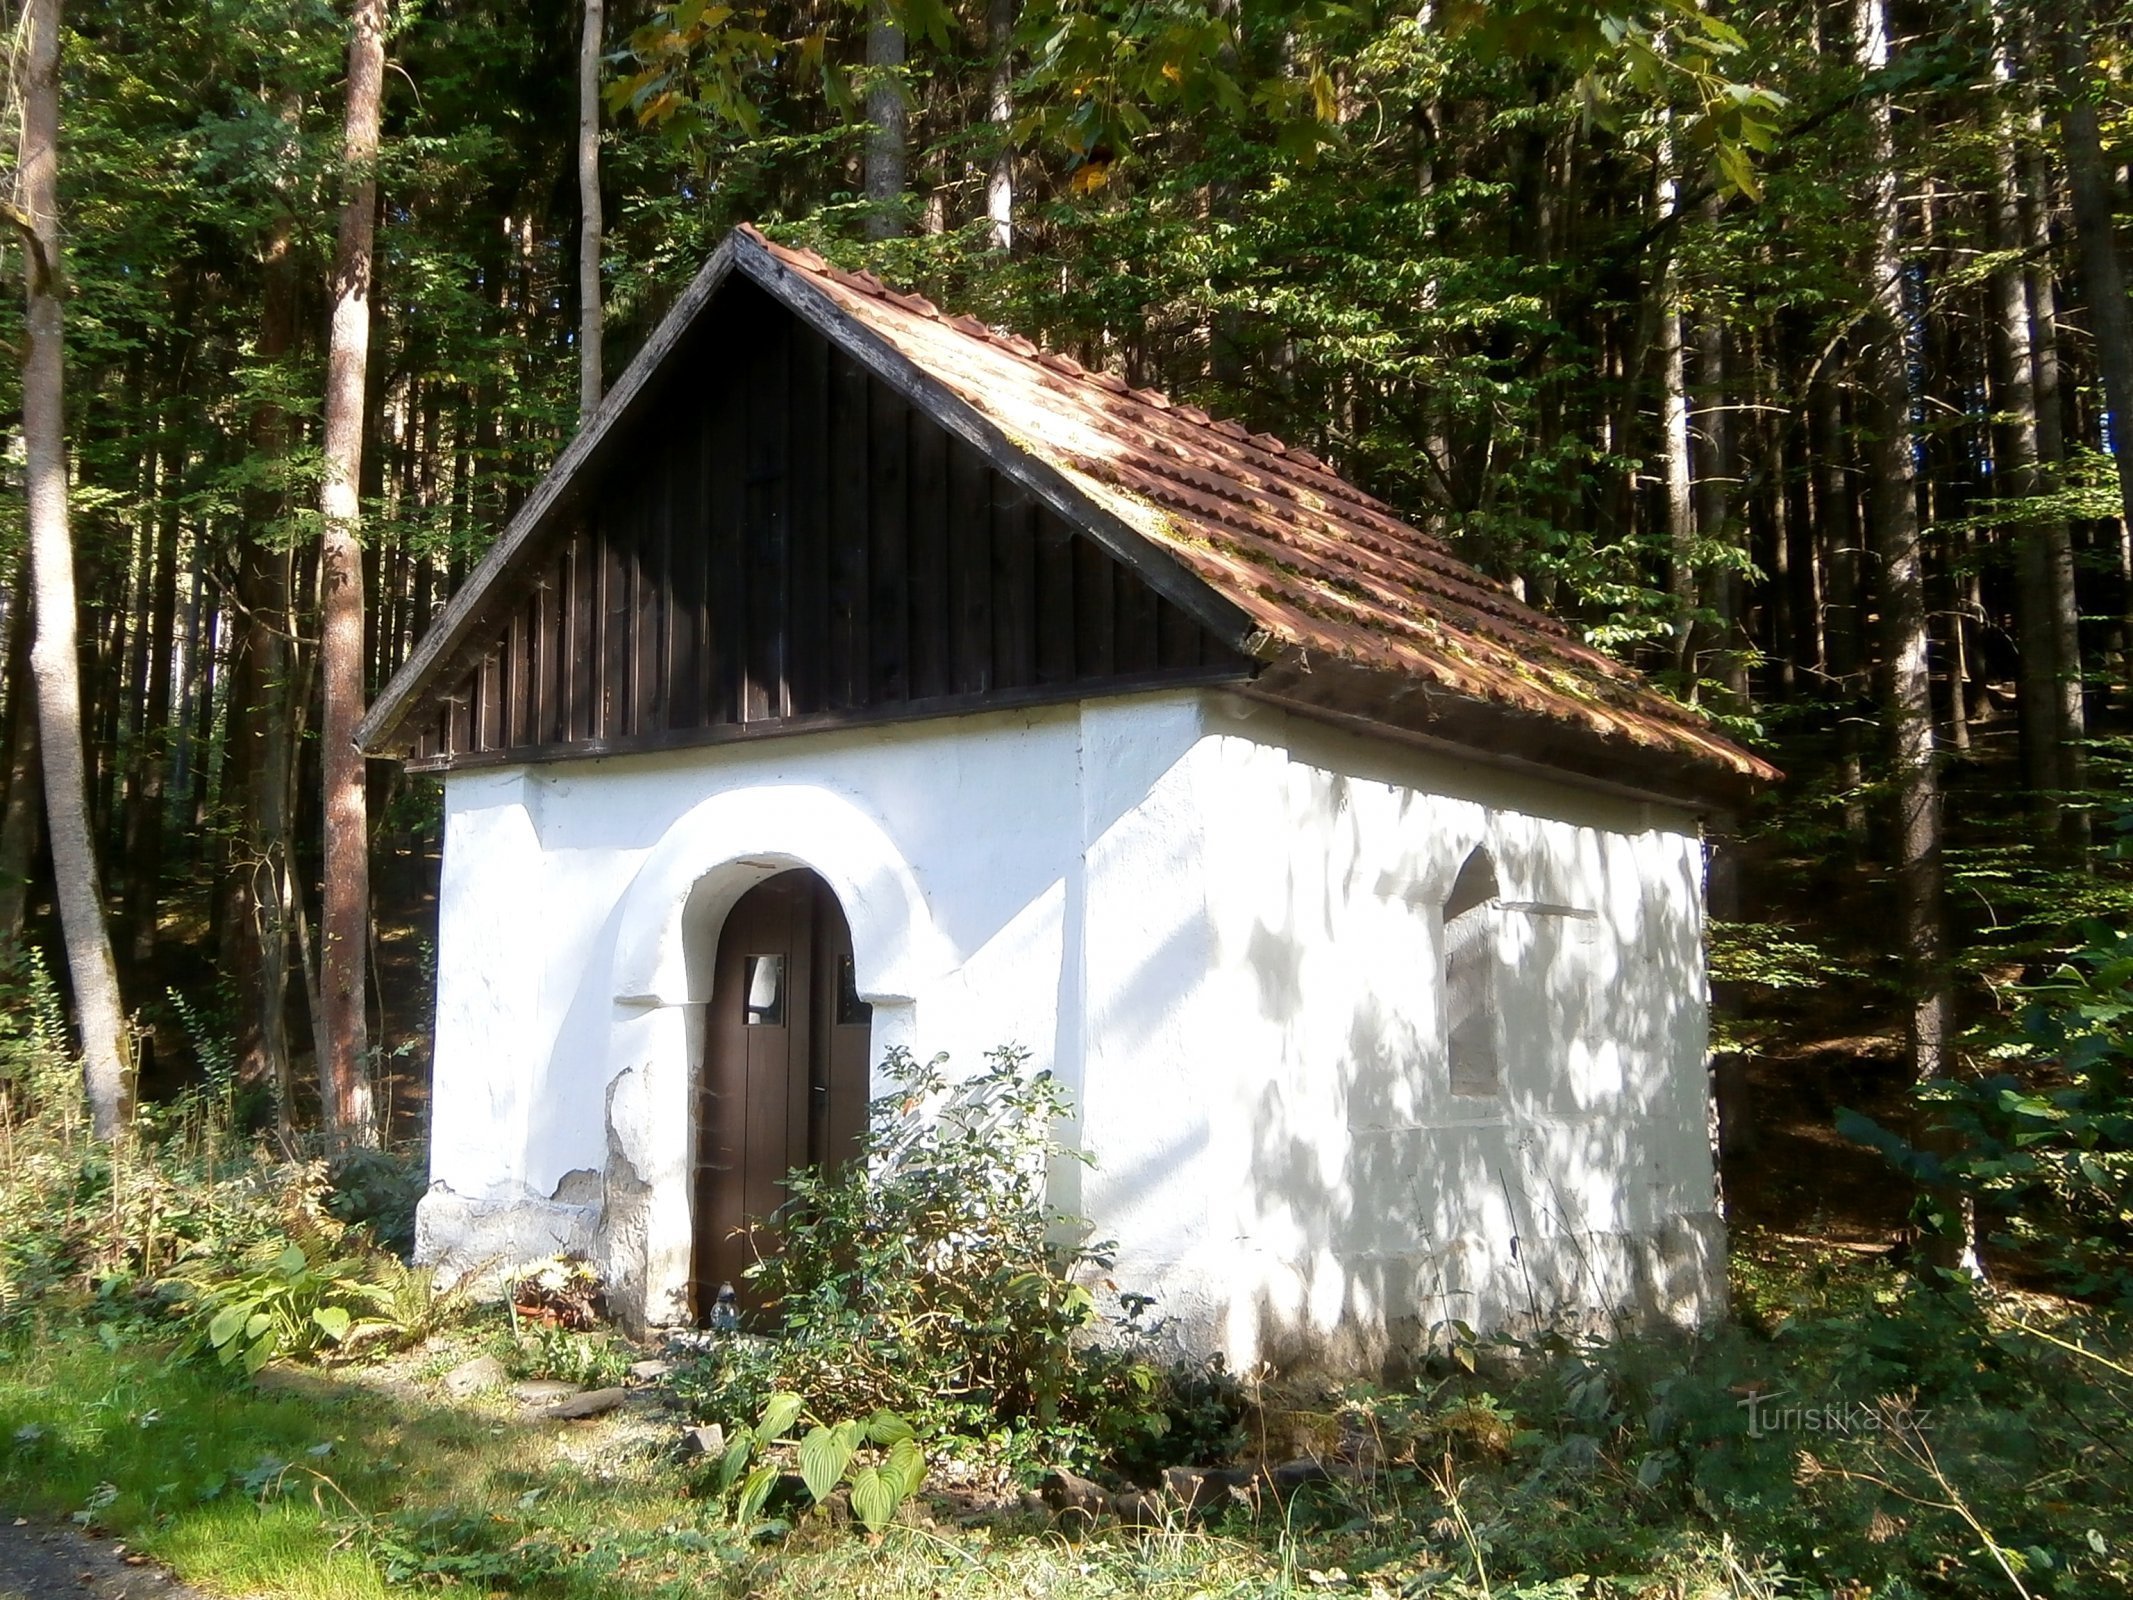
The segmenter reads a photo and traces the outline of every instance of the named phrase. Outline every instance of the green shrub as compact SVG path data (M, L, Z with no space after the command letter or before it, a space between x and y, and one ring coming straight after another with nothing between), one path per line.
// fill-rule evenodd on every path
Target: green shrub
M404 1257L413 1252L416 1208L427 1187L427 1156L421 1149L389 1150L355 1149L334 1160L328 1168L329 1190L324 1203L326 1212L340 1222L365 1227L379 1245Z
M506 1362L514 1377L529 1379L552 1379L592 1388L620 1385L636 1355L633 1348L604 1332L579 1330L547 1324L521 1323Z
M883 1069L896 1088L875 1103L863 1157L836 1170L800 1169L787 1179L791 1198L774 1219L780 1248L749 1270L762 1302L775 1306L783 1382L827 1415L866 1415L882 1410L969 1426L1057 1418L1072 1375L1074 1342L1095 1317L1093 1297L1068 1274L1087 1254L1059 1242L1079 1227L1045 1204L1047 1174L1054 1161L1072 1158L1051 1132L1069 1110L1064 1092L1048 1073L1027 1073L1022 1052L1003 1048L975 1075L952 1079L944 1056L922 1064L905 1051L892 1052Z
M195 1328L197 1348L212 1352L223 1366L241 1364L246 1373L254 1372L278 1357L305 1358L364 1333L391 1329L392 1294L367 1275L360 1259L313 1259L302 1246L292 1242L269 1258L239 1268L208 1268L197 1276L178 1279Z
M1080 1158L1053 1138L1069 1104L1050 1074L1027 1072L1024 1052L1003 1048L976 1075L952 1077L942 1056L923 1064L899 1050L883 1064L894 1089L873 1104L864 1157L835 1172L801 1169L787 1179L792 1199L774 1218L780 1249L751 1270L772 1336L720 1340L675 1376L683 1398L727 1424L760 1414L777 1392L799 1393L823 1416L908 1416L927 1434L956 1436L1017 1466L1104 1464L1144 1482L1170 1463L1225 1460L1241 1445L1242 1389L1218 1363L1177 1364L1154 1355L1160 1329L1145 1323L1146 1297L1122 1296L1123 1312L1107 1330L1076 1269L1109 1264L1102 1251L1073 1246L1082 1225L1046 1205L1046 1182L1058 1162Z
M2015 1031L1996 1051L2009 1068L1983 1077L1934 1081L1916 1091L1935 1134L1924 1149L1856 1112L1839 1113L1839 1130L1882 1151L1920 1190L1918 1217L1931 1230L1946 1232L1962 1226L1949 1202L1970 1200L1990 1241L2039 1265L2075 1296L2133 1311L2133 932L2090 924L2082 944L2044 982L2026 988Z
M783 1392L770 1395L754 1425L737 1427L713 1471L715 1492L730 1499L734 1522L751 1530L769 1503L789 1458L813 1507L821 1508L841 1485L847 1489L852 1512L870 1532L880 1532L924 1483L928 1465L910 1422L884 1410L868 1418L826 1423L810 1414L801 1395ZM800 1423L809 1424L805 1433L794 1435Z

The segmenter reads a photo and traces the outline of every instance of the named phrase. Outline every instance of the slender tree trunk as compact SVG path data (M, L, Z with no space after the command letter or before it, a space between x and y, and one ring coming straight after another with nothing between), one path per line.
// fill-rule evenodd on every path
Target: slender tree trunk
M153 643L128 807L126 924L130 936L132 961L144 970L155 958L165 846L165 781L168 765L179 529L179 500L185 468L184 447L174 439L165 446L157 517L147 632ZM181 361L178 371L182 383L187 364Z
M324 417L320 588L323 713L321 722L324 850L320 983L326 1053L319 1065L324 1121L336 1144L371 1143L376 1137L370 1102L364 998L369 905L366 768L353 740L366 697L359 487L363 480L363 437L369 345L383 67L384 0L353 0L344 145L345 189L336 247Z
M1738 486L1725 356L1725 330L1708 311L1694 319L1693 343L1696 354L1696 431L1701 437L1701 470L1695 480L1695 518L1698 537L1708 545L1725 539L1732 500ZM1750 701L1747 671L1750 649L1742 627L1739 575L1728 567L1713 572L1707 581L1706 606L1718 616L1719 673L1739 709L1746 709ZM1715 204L1708 214L1716 220Z
M18 589L7 656L8 690L8 770L4 809L0 809L0 964L11 964L22 946L31 877L36 868L42 818L42 770L38 751L37 700L31 669L32 619L22 590Z
M1900 934L1911 998L1909 1045L1914 1076L1921 1081L1946 1075L1951 1003L1943 956L1941 824L1929 655L1925 576L1917 498L1917 471L1907 351L1911 316L1905 303L1901 226L1891 113L1885 101L1875 100L1870 111L1871 315L1862 359L1874 433L1870 495L1871 545L1878 559L1888 715L1893 746L1892 788L1896 809L1896 866ZM1868 73L1883 71L1889 60L1884 0L1856 0L1858 64Z
M987 43L992 56L989 77L988 118L994 140L987 183L987 211L994 248L1005 252L1012 248L1014 203L1014 34L1017 17L1017 0L987 0Z
M583 25L579 63L579 114L576 157L580 205L579 275L580 326L580 425L599 405L603 390L603 300L600 274L603 227L599 156L600 66L604 13L603 0L583 0Z
M84 1078L96 1136L116 1140L126 1127L131 1091L130 1048L88 816L73 553L68 517L63 383L64 379L57 189L60 0L27 0L23 17L22 141L18 180L26 227L28 297L22 394L27 520L36 631L31 658L37 693L47 819L63 933L84 1053Z
M2133 312L2129 312L2127 286L2115 246L2112 177L2102 144L2097 108L2089 87L2089 17L2085 0L2059 0L2052 43L2057 75L2057 99L2068 177L2079 284L2088 310L2109 423L2109 445L2115 460L2125 529L2133 536Z
M872 0L866 47L866 63L869 70L866 105L869 128L865 145L866 236L877 241L905 233L908 183L908 119L903 70L906 58L906 37L899 0Z
M1660 416L1661 470L1670 594L1675 614L1675 668L1685 684L1694 681L1697 589L1694 559L1695 526L1685 354L1686 345L1679 272L1674 255L1667 254L1658 281L1658 344L1661 412ZM1661 219L1673 217L1679 201L1671 135L1663 132L1658 150L1655 201ZM1631 370L1624 377L1633 383L1637 375Z
M2083 735L2079 659L2062 659L2059 585L2072 585L2071 539L2063 519L2040 520L2031 512L2016 530L2020 713L2025 780L2039 812L2079 819L2081 813L2055 805L2052 797L2070 775L2064 753ZM2012 260L1993 276L1992 375L1996 392L1998 492L2010 498L2031 499L2049 486L2041 467L2042 412L2037 378L2044 360L2051 366L2052 403L2056 405L2056 353L2040 358L2035 346L2031 272ZM2023 211L2020 141L2021 120L2010 111L2000 119L1993 218L1994 246L2012 257L2029 242ZM2013 54L2004 41L1995 68L2004 94L2013 92ZM2077 690L2070 702L2060 689L2069 679ZM2050 418L2056 445L2058 418Z
M2057 297L2049 250L2049 176L2039 155L2028 163L2031 192L2022 214L2033 259L2026 281L2039 480L2041 488L2056 488L2062 482L2065 454L2057 331ZM2079 628L2080 612L2072 528L2064 518L2053 518L2043 528L2055 665L2059 676L2051 689L2060 703L2057 720L2061 735L2057 784L2064 792L2076 795L2087 787L2087 721ZM2068 807L2061 812L2061 835L2071 844L2085 848L2090 836L2087 811Z

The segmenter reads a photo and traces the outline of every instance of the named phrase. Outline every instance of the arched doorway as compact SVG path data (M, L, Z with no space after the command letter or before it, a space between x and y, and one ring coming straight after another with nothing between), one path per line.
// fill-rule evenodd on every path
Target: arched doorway
M790 869L755 885L732 905L719 936L705 1021L703 1064L696 1101L692 1298L699 1319L708 1318L721 1284L732 1283L743 1308L751 1304L745 1270L769 1244L759 1227L787 1198L782 1180L794 1166L840 1163L857 1153L866 1124L870 1078L871 1009L857 994L851 933L837 897L815 872Z

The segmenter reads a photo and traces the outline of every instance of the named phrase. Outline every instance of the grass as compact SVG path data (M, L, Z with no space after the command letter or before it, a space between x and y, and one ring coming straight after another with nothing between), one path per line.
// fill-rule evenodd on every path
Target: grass
M576 1461L589 1432L521 1416L507 1401L436 1402L377 1392L349 1375L317 1374L285 1393L192 1361L174 1362L157 1342L114 1343L78 1326L15 1342L0 1365L0 1504L114 1531L207 1591L338 1600L393 1594L418 1581L451 1592L573 1596L956 1597L1145 1595L1171 1600L1210 1595L1393 1594L1425 1584L1479 1594L1473 1530L1430 1532L1399 1492L1302 1502L1212 1531L1173 1517L1164 1527L1070 1540L1034 1519L1019 1527L895 1526L876 1542L813 1518L785 1540L755 1544L738 1537L686 1468L654 1454L625 1452ZM1713 1553L1692 1529L1673 1550L1649 1552L1658 1569L1686 1573L1712 1566Z
M433 1380L480 1336L376 1368L288 1372L262 1386L194 1360L177 1361L159 1339L64 1321L0 1344L0 1505L110 1529L209 1592L349 1600L408 1591L574 1597L763 1596L767 1600L1149 1596L1159 1600L1337 1595L1554 1600L1584 1597L2099 1595L2133 1593L2133 1472L2123 1440L2125 1373L2016 1330L2044 1313L2034 1305L1983 1315L1965 1301L1925 1295L1887 1266L1838 1257L1788 1258L1750 1241L1736 1262L1742 1324L1696 1343L1562 1348L1525 1370L1344 1393L1335 1402L1379 1436L1391 1471L1202 1525L1175 1513L1151 1530L1106 1526L1078 1540L1034 1517L992 1527L959 1526L947 1507L869 1539L819 1516L765 1541L741 1537L697 1469L671 1459L655 1430L532 1419L502 1396L447 1402ZM1742 1426L1742 1390L1908 1398L1933 1416L1926 1432L1755 1439ZM2062 1322L2060 1334L2094 1349L2095 1328Z

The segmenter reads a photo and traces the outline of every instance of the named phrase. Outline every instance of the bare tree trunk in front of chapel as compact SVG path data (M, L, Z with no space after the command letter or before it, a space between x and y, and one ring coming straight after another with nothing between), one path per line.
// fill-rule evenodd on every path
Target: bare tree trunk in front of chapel
M325 1052L319 1064L325 1126L335 1146L375 1142L364 1001L369 909L365 761L353 743L366 695L359 491L369 343L384 49L384 0L355 0L351 23L343 161L345 193L337 234L323 432L322 541L320 570L324 877L319 968Z
M22 20L23 64L17 222L24 234L28 286L22 400L27 522L35 627L30 663L36 688L48 831L67 960L84 1054L84 1079L95 1135L108 1141L122 1135L128 1119L132 1086L129 1042L89 821L77 649L74 556L69 526L64 417L63 320L57 197L60 0L29 0Z
M600 404L603 388L603 304L600 268L604 225L600 187L599 144L599 67L604 18L604 0L584 0L583 27L579 65L579 117L577 141L577 171L581 216L579 261L580 331L580 426Z

